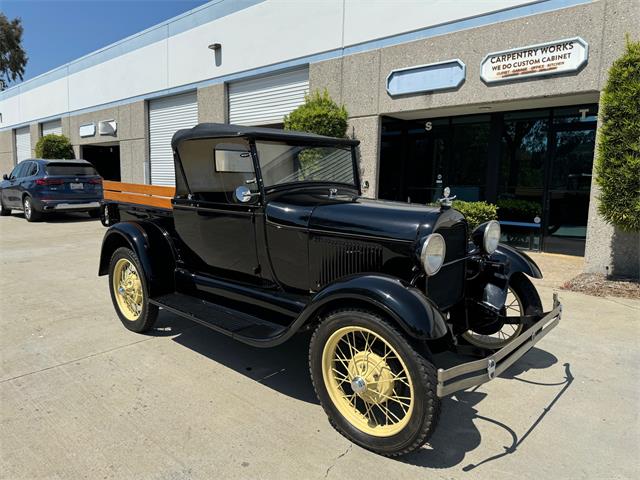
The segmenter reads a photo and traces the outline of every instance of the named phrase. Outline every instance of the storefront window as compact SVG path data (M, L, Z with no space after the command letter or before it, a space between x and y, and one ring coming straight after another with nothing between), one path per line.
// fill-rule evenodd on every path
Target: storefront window
M477 201L485 199L488 158L490 123L490 115L478 115L453 118L451 124L452 139L451 144L451 157L446 170L446 183L455 193L459 199L467 201Z

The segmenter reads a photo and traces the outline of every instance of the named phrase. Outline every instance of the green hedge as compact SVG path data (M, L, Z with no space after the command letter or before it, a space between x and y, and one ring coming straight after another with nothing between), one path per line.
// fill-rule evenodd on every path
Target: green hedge
M517 199L501 199L497 201L497 206L500 211L500 219L504 220L533 221L534 218L541 215L541 205L539 202Z
M601 124L596 163L596 180L601 190L598 208L600 213L606 221L625 231L640 231L640 42L633 42L627 37L626 52L614 62L609 72L609 77L601 98L600 108Z
M342 138L346 136L348 114L344 106L338 106L331 98L326 88L322 93L316 91L305 96L305 103L294 110L284 118L284 129L307 132L334 137Z
M482 201L474 202L469 202L458 200L454 200L452 206L464 215L469 225L469 233L471 233L476 227L485 222L497 219L497 206L493 204Z
M63 135L49 134L40 138L37 143L35 149L36 155L38 158L49 159L74 159L75 157L72 146L68 138Z

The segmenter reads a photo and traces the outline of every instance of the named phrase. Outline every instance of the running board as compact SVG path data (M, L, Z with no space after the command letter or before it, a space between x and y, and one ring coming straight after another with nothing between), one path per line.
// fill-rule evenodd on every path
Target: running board
M287 327L269 322L248 314L212 303L192 296L178 293L172 293L149 299L150 303L171 312L243 342L257 346L269 346L269 340L279 338L286 331Z

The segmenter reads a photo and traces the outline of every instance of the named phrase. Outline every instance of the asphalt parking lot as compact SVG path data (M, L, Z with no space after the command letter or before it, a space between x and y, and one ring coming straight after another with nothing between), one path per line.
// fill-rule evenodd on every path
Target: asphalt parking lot
M638 478L640 379L640 301L589 297L579 293L561 292L566 314L559 326L500 379L444 400L440 425L430 444L399 461L380 457L351 444L332 429L315 398L307 370L307 338L301 336L276 349L262 350L245 346L162 311L157 329L150 335L138 335L123 329L111 305L106 278L96 276L99 250L104 227L80 214L29 225L19 214L0 218L0 354L0 476L4 479L86 478L90 479L335 478L539 478ZM545 302L550 303L554 286L541 282L538 287Z

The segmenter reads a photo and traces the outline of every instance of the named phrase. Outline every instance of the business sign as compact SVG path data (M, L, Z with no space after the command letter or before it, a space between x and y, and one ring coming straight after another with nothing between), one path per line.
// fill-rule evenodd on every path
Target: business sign
M524 79L534 77L570 73L578 70L588 62L588 44L579 37L567 39L503 51L490 53L481 61L481 79L486 83L492 83Z
M460 60L454 59L441 62L395 70L388 75L386 82L386 88L389 95L394 96L436 91L440 90L453 89L459 87L465 79L466 73L466 65Z
M89 124L79 125L79 136L82 137L87 137L94 136L95 134L95 126L94 122Z

